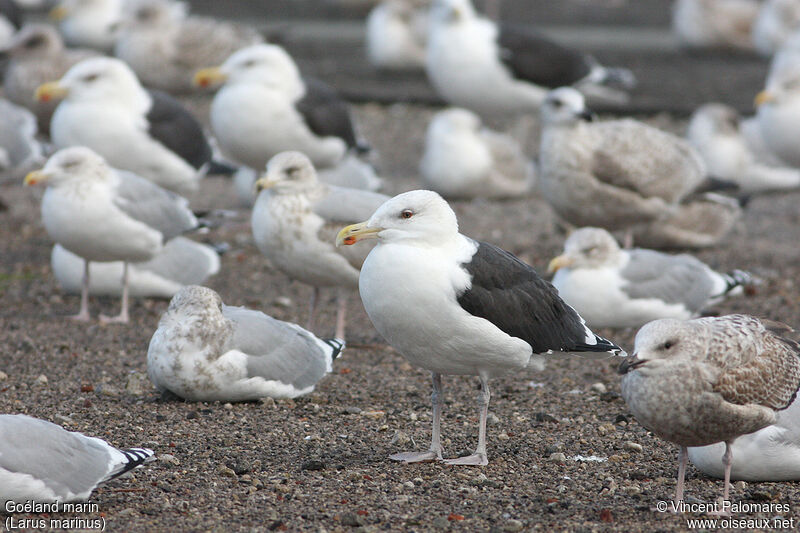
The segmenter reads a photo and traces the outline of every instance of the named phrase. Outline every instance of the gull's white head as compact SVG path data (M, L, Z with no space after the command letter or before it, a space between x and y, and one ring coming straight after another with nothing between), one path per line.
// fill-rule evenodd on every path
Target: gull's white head
M388 200L378 208L369 220L343 228L337 236L337 245L351 245L361 240L375 238L384 243L401 242L411 242L434 245L446 242L458 234L458 222L455 214L446 201L436 192L425 190L416 190L400 194Z
M581 121L591 121L593 117L592 113L586 109L584 96L578 91L571 87L560 87L549 92L541 106L542 119L545 124L572 124Z
M153 29L168 28L183 21L187 16L189 12L189 6L184 2L161 0L138 0L126 5L127 19L125 22L125 26L141 29Z
M476 14L475 10L470 0L434 0L431 9L431 21L435 24L456 24L463 21L475 18Z
M68 44L75 46L88 46L100 49L107 49L112 46L118 34L123 16L123 0L62 0L50 11L50 17L58 22L60 29Z
M255 184L257 191L270 190L277 194L296 194L307 190L315 186L318 182L316 170L308 157L303 153L296 151L287 151L276 154L267 162L266 172Z
M221 66L202 69L195 74L194 83L200 87L210 87L217 86L223 83L230 84L249 83L263 85L272 89L279 90L293 96L297 95L298 91L302 91L302 82L298 68L289 54L281 46L269 44L257 44L239 50L230 56Z
M712 138L718 136L735 136L739 134L740 119L737 111L729 106L718 103L712 103L704 105L697 109L693 115L687 130L687 137L694 143L701 143L709 141Z
M102 157L87 147L78 146L61 149L52 155L41 170L31 172L26 176L24 181L25 185L35 185L43 183L56 187L66 183L74 183L78 181L101 181L107 179L110 168Z
M12 57L33 58L54 57L64 50L64 44L62 39L54 27L44 24L30 24L25 26L16 33L9 44L8 52Z
M626 358L620 366L619 371L622 375L635 370L646 376L677 362L683 362L695 359L702 359L705 355L708 336L708 326L699 320L659 319L644 325L636 334L635 341L634 353Z
M474 113L465 109L459 108L451 108L440 112L435 115L431 122L431 128L446 133L453 133L468 132L477 133L480 129L482 124L480 118Z
M548 272L555 272L562 268L578 269L583 268L598 268L617 263L621 252L619 245L610 233L603 228L585 227L572 232L564 244L564 252L549 263Z

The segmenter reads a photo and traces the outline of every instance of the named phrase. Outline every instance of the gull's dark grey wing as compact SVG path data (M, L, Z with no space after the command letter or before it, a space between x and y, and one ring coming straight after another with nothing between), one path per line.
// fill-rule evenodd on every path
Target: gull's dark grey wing
M199 122L179 101L163 92L154 90L147 90L152 100L152 105L147 115L148 127L149 134L196 169L201 167L212 159L212 151Z

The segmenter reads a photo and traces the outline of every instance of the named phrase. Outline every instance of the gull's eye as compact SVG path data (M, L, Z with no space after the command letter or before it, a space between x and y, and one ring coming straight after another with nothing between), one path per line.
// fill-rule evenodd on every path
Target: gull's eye
M245 68L249 68L254 66L256 65L256 61L254 59L250 59L243 63L243 65Z
M407 219L411 218L414 214L413 210L408 209L404 209L400 214L400 218Z
M592 254L597 251L597 247L595 246L590 246L581 250L582 255L583 254L588 255Z
M551 100L551 103L553 107L557 109L561 107L562 107L563 103L562 101L555 99L557 100Z
M36 48L44 43L44 38L41 36L34 36L25 41L24 47L30 49Z
M293 166L292 167L288 167L286 170L286 174L291 178L295 178L300 170L299 167Z
M87 75L82 78L84 82L90 83L95 81L99 78L99 74L94 73L96 74L91 74Z
M662 345L663 347L663 349L668 350L674 345L674 342L672 341L667 341Z

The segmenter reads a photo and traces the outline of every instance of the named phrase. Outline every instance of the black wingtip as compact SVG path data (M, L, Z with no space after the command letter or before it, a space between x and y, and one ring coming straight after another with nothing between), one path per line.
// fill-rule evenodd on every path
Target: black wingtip
M208 163L209 165L207 170L207 174L212 175L222 176L229 177L234 175L238 171L238 167L227 163L213 160Z
M326 339L321 339L332 348L331 360L335 360L345 348L346 344L344 340L336 338L330 338Z
M126 457L127 461L120 469L120 470L113 473L103 481L108 481L116 478L136 468L154 460L155 460L155 451L145 448L129 448L131 449L118 450Z

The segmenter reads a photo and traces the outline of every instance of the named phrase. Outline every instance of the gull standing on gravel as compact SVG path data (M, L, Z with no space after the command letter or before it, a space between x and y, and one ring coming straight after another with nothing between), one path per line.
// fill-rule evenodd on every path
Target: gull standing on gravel
M242 25L206 17L190 16L188 3L171 0L134 0L128 10L128 16L123 24L114 48L114 55L127 63L137 75L144 85L172 93L186 93L193 89L192 78L196 71L202 67L221 63L237 50L263 41L263 37L253 28Z
M721 458L724 469L723 500L728 500L732 461L732 444L739 436L754 432L776 423L778 412L787 408L795 399L800 383L800 345L784 336L791 329L784 325L744 315L729 315L721 317L686 320L662 319L647 324L636 335L634 353L619 366L622 377L622 395L632 413L643 426L660 437L681 446L675 502L682 500L688 447L725 442L725 451Z
M29 109L36 115L39 129L43 133L49 132L51 117L57 105L57 101L43 101L35 99L35 91L41 84L61 77L75 64L85 59L97 56L98 52L91 50L67 49L60 35L52 26L41 24L31 24L26 26L16 34L6 51L10 59L3 77L4 94L12 101Z
M170 298L184 286L204 283L209 277L219 272L220 266L219 253L211 247L180 236L167 241L160 252L148 261L129 264L128 280L129 296L135 297ZM82 258L72 253L57 243L51 253L51 266L53 274L63 291L69 294L81 294L85 266ZM123 272L125 267L122 261L94 262L89 265L89 295L121 296L123 289Z
M22 504L31 501L45 503L87 500L97 486L122 475L154 459L154 451L144 448L118 449L101 439L66 430L50 422L25 415L2 414L0 418L0 503L5 512L7 502Z
M782 68L771 73L768 79L765 89L756 96L755 101L757 108L757 119L761 136L767 148L787 165L800 168L800 152L797 141L800 136L800 61L793 63L787 63Z
M85 47L94 49L104 53L111 53L123 19L123 0L62 0L50 11L50 17L57 22L59 30L67 44L72 47Z
M359 280L359 289L366 311L379 333L410 362L431 372L433 380L433 428L431 448L427 451L399 453L390 458L406 462L441 460L440 423L443 402L441 374L477 375L482 383L478 401L480 412L478 447L473 455L444 461L450 464L487 465L486 424L490 395L488 384L490 378L514 371L522 371L532 363L541 362L541 356L562 352L605 357L624 353L619 347L593 333L578 314L558 297L557 291L530 267L509 253L490 244L473 240L459 233L455 213L436 192L420 190L401 194L384 203L367 221L346 227L337 235L337 245L351 245L370 237L378 241L364 263Z
M687 138L705 161L709 174L721 179L736 183L741 193L754 193L796 188L800 187L800 168L768 165L759 160L759 154L753 148L740 129L740 118L736 110L724 104L710 103L702 106L694 112L687 130Z
M123 62L115 58L99 57L82 61L71 68L59 81L46 83L37 89L37 99L48 101L57 98L63 98L53 116L50 129L52 139L58 149L69 146L87 146L101 155L114 167L136 173L163 187L184 194L195 191L202 176L212 163L212 151L198 121L178 101L164 93L144 90L131 69Z
M467 108L484 116L515 115L522 113L537 113L549 88L571 85L618 100L627 100L627 94L603 85L609 83L629 87L636 82L631 72L625 69L605 68L589 56L561 46L522 26L497 25L488 19L478 15L469 0L434 0L431 16L426 62L427 75L437 92L451 105Z
M186 200L132 173L113 169L97 154L85 147L72 147L55 152L42 170L29 173L25 179L25 185L48 184L42 202L42 219L49 236L66 249L84 259L84 269L80 312L74 318L80 320L89 320L88 299L90 280L89 262L123 261L122 278L122 302L120 315L112 318L101 316L101 321L127 323L129 287L128 278L128 263L150 261L162 251L166 241L196 227L197 220L189 209Z
M694 48L728 48L744 50L752 50L754 47L750 32L759 13L760 4L759 0L677 0L673 3L672 20L672 31L681 45Z
M37 131L36 120L31 112L4 99L0 99L0 151L0 183L7 180L18 180L26 173L43 162L43 149L36 137Z
M158 390L167 391L192 401L248 401L265 397L292 398L311 392L319 380L332 370L332 362L344 348L343 341L336 339L320 339L298 325L278 320L258 311L224 305L216 292L205 287L190 286L182 289L173 297L151 340L148 351L148 375Z
M708 181L706 167L701 157L687 141L632 119L594 122L592 114L586 109L583 96L573 88L563 87L549 93L542 107L543 128L539 158L538 188L559 216L573 226L600 226L610 230L632 230L637 237L657 247L701 247L715 244L730 231L741 212L737 202L714 195L705 195L702 200L687 202L689 196Z
M535 184L535 169L533 163L526 157L518 143L511 137L483 127L479 116L465 109L452 108L436 113L429 125L426 136L425 150L420 166L423 185L447 198L514 198L529 194Z
M266 174L255 183L260 192L253 209L251 225L255 242L260 250L274 266L291 278L310 285L314 288L307 328L313 327L320 287L334 287L339 288L336 337L344 340L346 315L347 290L357 289L360 268L369 250L338 250L333 244L332 222L339 225L367 217L389 198L385 195L366 191L336 187L319 182L313 165L305 155L299 152L282 152L268 162Z
M697 316L699 312L731 295L740 294L743 286L754 282L753 276L738 269L726 274L716 272L689 254L671 255L648 249L621 249L613 236L604 229L588 227L579 229L570 234L564 245L564 253L550 261L549 271L555 273L552 283L566 302L578 311L590 327L599 328L639 327L650 321L661 318L687 319Z
M423 70L425 66L425 50L427 38L428 6L418 0L384 0L371 10L366 21L366 39L365 43L368 59L371 65L379 69L390 70Z

